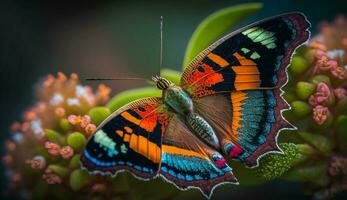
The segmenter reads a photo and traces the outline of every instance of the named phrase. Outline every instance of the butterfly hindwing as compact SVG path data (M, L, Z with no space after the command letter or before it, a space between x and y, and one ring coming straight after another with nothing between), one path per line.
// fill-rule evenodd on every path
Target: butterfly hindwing
M232 169L226 164L225 160L220 153L209 147L196 137L179 117L175 115L172 119L169 124L163 139L162 148L162 158L160 170L161 176L181 189L186 189L193 187L200 189L205 196L211 196L214 188L218 185L225 183L229 183L238 184L238 183L232 172Z
M145 98L133 102L121 108L113 114L101 124L93 135L89 139L81 156L82 166L91 172L114 175L119 171L128 170L138 177L145 179L151 178L156 176L161 162L161 148L162 136L169 121L170 115L161 104L161 98Z
M275 97L280 95L275 93L280 90L249 90L245 91L235 91L230 93L210 95L196 100L196 106L197 112L209 122L216 132L220 141L221 148L228 157L243 162L248 166L253 167L258 164L258 158L265 153L272 151L279 151L276 140L279 130L285 128L292 128L290 124L281 117L281 110L287 106L284 101Z
M217 41L197 56L188 66L183 74L180 85L188 91L195 98L227 91L263 89L281 86L287 81L287 78L285 70L290 61L292 54L297 47L308 39L309 33L307 30L310 25L303 14L297 13L289 13L264 20L246 27L236 32L232 33Z

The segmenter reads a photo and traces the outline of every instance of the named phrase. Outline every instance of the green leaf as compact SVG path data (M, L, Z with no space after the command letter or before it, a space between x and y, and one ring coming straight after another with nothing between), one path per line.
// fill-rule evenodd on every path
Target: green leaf
M309 132L303 131L299 131L298 133L301 137L303 139L314 146L316 149L325 154L330 154L334 147L334 145L332 141L328 138L322 135L317 134L313 134Z
M184 58L183 67L186 67L192 59L211 44L220 38L227 31L228 31L238 23L257 11L262 7L262 3L248 3L229 7L218 11L213 13L203 20L199 25L193 34L188 44Z
M319 162L310 163L295 167L288 171L283 177L286 180L298 182L302 182L320 180L318 179L323 178L327 171L328 164L324 161L317 161Z
M108 107L111 111L112 112L116 111L119 108L128 103L141 98L150 97L160 97L161 95L161 91L158 89L154 87L145 87L143 88L133 89L124 91L119 93L113 97L111 99L107 104L106 107Z

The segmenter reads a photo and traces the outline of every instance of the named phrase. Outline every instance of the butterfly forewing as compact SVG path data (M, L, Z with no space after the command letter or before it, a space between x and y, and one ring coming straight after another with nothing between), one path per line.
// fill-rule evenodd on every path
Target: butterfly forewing
M92 172L104 174L109 174L113 175L122 170L129 170L137 176L146 179L156 176L161 162L161 147L162 137L172 113L166 111L165 107L161 103L161 98L147 98L135 101L125 106L105 120L90 138L83 152L81 159L83 167Z
M196 57L188 66L184 72L181 80L180 85L188 91L194 97L200 97L222 92L229 92L237 90L264 89L282 86L287 80L285 70L295 49L301 44L307 40L309 36L308 28L309 24L305 17L299 13L290 13L271 18L254 24L226 36L210 46Z

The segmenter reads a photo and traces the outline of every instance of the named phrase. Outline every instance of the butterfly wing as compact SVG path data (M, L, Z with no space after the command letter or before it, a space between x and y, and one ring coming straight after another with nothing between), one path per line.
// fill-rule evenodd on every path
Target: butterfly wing
M287 78L285 70L295 49L309 38L309 33L307 30L310 25L303 14L297 13L291 13L270 18L246 27L228 35L213 44L201 53L189 64L184 72L180 84L184 88L195 98L222 92L229 92L237 90L243 90L266 89L281 86L287 81Z
M279 131L284 128L292 128L290 124L282 118L281 111L288 108L287 103L281 97L281 88L287 81L286 68L290 62L291 57L295 49L309 38L309 24L304 15L297 13L290 13L270 18L252 25L230 34L213 44L194 59L184 72L180 84L193 98L197 112L205 118L216 131L221 143L221 149L230 157L245 163L249 167L257 166L259 158L266 153L273 151L280 151L277 145L276 139Z
M145 179L152 178L156 176L160 166L161 158L161 148L162 136L166 129L171 115L162 104L161 98L146 98L137 100L124 106L114 113L100 125L96 131L89 139L81 156L81 160L82 166L92 173L115 175L120 171L127 170L131 172L138 177Z
M175 185L180 189L186 189L193 187L200 189L206 197L211 196L214 188L218 185L225 183L229 183L238 184L238 183L232 172L232 169L226 164L224 159L217 151L212 149L198 139L178 116L174 116L170 121L164 136L162 144L162 157L160 171L162 177Z

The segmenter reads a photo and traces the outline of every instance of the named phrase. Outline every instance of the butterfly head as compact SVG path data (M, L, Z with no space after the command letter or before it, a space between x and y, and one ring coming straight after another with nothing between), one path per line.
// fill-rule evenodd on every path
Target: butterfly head
M157 75L156 75L152 77L152 79L156 85L158 89L163 90L167 89L168 88L174 84L170 81L164 78Z

